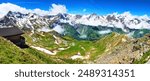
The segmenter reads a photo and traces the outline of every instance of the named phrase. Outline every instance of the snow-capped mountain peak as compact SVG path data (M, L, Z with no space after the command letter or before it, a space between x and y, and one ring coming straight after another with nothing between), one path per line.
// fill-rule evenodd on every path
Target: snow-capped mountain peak
M135 16L133 15L129 12L125 12L121 14L116 13L105 15L100 16L96 14L82 15L75 15L63 13L64 14L60 13L56 15L53 15L41 16L37 14L32 13L24 14L19 12L15 12L9 11L7 15L0 19L0 24L1 26L5 26L14 25L22 28L26 27L27 28L36 29L34 28L48 27L53 24L64 23L69 23L71 25L80 24L94 26L102 26L111 27L120 28L124 30L124 31L128 31L126 29L130 28L131 29L150 29L150 19L147 15L141 16Z

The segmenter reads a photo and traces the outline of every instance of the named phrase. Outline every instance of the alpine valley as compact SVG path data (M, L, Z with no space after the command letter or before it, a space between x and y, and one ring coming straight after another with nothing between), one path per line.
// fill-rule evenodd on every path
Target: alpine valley
M67 63L72 64L76 63L87 64L94 64L92 63L99 64L97 63L106 64L119 64L148 63L150 56L150 18L146 15L142 16L138 16L130 14L130 12L125 12L121 14L115 13L104 15L91 14L87 15L78 15L74 14L60 13L56 15L47 15L41 16L37 14L33 13L27 13L15 12L9 11L4 17L0 18L0 28L4 28L17 27L23 31L24 31L23 37L25 38L26 44L30 47L24 49L20 48L8 40L0 36L0 63L41 63L58 64L56 63L62 64Z

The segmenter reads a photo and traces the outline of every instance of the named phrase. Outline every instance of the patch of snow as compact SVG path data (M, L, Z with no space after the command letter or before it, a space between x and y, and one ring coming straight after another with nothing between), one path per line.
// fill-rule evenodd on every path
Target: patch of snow
M53 37L55 38L55 42L54 43L58 45L59 45L58 40L57 42L57 38L54 34Z
M54 35L52 36L56 39L58 38Z
M43 52L47 54L54 55L56 55L57 52L55 51L56 52L52 52L44 48L39 47L31 46L33 48Z
M90 57L90 55L89 54L85 56L81 56L81 53L79 51L77 54L71 57L72 60L79 59L83 59L81 60L85 59L89 59Z
M79 59L84 59L84 57L80 55L75 55L71 57L72 60Z
M54 35L52 36L55 38L55 42L54 43L58 45L61 43L59 38Z
M68 47L64 48L58 48L58 50L62 51L70 48L71 47Z
M54 43L58 45L59 45L58 41L56 39Z

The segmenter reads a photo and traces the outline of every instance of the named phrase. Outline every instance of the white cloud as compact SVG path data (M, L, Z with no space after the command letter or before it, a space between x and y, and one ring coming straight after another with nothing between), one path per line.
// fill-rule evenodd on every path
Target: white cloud
M87 38L87 35L83 35L85 34L81 35L80 34L80 38L84 38L82 39Z
M61 34L62 32L63 34L64 30L60 25L58 25L54 27L53 30Z
M52 4L52 8L50 10L50 14L54 15L60 13L66 13L67 11L67 9L65 5L59 5L61 4L55 5L57 4Z
M4 3L0 4L0 17L2 17L8 13L10 11L18 12L25 13L35 13L41 15L45 15L49 13L49 11L41 10L37 8L32 10L31 9L27 9L23 7L21 7L17 5L10 3Z
M33 10L31 10L35 13L41 15L45 15L49 14L49 11L42 10L38 8L37 8Z
M50 5L52 6L50 10L49 11L38 9L40 8L32 9L27 9L23 7L10 3L1 3L0 6L0 18L7 14L9 11L17 12L26 13L35 13L43 16L44 15L53 14L54 15L60 13L66 13L67 11L66 7L63 5L58 5L54 4Z
M113 31L109 30L103 30L98 32L100 34L107 34Z
M23 8L19 6L9 3L4 3L0 4L0 17L2 17L8 13L8 11L12 10L10 11L12 11L25 12L23 13L30 12L25 8Z
M121 14L121 15L126 17L131 16L133 15L129 12L131 11L127 11Z
M86 12L88 10L84 9L83 8L83 12Z

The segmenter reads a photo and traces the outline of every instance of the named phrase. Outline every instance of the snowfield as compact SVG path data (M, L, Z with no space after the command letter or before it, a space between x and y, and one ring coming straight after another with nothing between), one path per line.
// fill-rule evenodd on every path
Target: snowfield
M57 52L55 51L56 52L52 52L44 48L39 47L31 46L33 48L43 52L47 54L54 55L56 55Z

